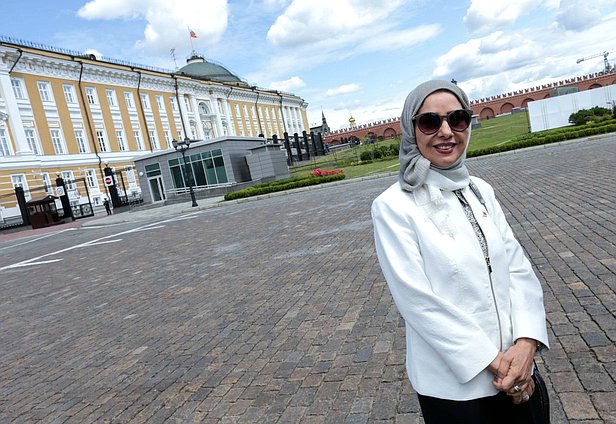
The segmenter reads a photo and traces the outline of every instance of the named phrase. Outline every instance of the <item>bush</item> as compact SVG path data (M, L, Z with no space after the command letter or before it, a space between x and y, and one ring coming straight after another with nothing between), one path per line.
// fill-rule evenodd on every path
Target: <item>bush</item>
M569 118L569 122L577 126L585 124L590 121L599 122L610 118L610 116L612 113L609 109L597 106L590 109L582 109L577 112L571 114ZM607 116L607 118L603 117Z
M361 152L359 156L362 162L368 162L374 160L383 159L387 159L398 156L399 148L400 144L401 143L397 142L392 144L386 145L371 145L364 148Z
M360 153L360 159L362 162L366 162L370 161L374 159L374 156L372 151L364 150Z
M400 143L397 143L389 145L390 152L389 150L389 156L397 157L399 153L400 145Z
M311 176L296 178L281 180L269 183L260 184L241 190L229 193L224 196L224 200L231 200L243 198L275 192L287 190L329 182L345 179L345 174L341 172L338 173L324 176Z

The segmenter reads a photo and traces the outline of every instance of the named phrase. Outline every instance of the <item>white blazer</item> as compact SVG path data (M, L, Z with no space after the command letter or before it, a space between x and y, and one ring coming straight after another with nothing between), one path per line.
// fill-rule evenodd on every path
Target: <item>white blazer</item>
M494 395L498 392L492 385L493 375L486 368L495 358L499 350L504 352L519 338L526 337L534 339L548 346L546 323L542 288L509 225L490 185L480 179L472 177L487 205L486 211L468 186L463 192L486 238L492 269L490 274L480 245L457 197L451 192L443 191L445 216L435 217L428 206L417 194L403 191L397 182L373 201L372 212L376 249L380 265L396 304L406 323L406 367L412 385L419 394L451 400L467 400Z

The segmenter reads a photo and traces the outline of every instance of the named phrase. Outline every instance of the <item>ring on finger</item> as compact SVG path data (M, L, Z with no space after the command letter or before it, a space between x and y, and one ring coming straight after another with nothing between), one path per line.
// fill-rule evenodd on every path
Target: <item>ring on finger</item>
M522 401L525 402L527 402L530 398L531 397L527 394L524 394L522 397Z
M513 390L515 393L519 393L521 392L521 388L517 385L516 384L513 388Z

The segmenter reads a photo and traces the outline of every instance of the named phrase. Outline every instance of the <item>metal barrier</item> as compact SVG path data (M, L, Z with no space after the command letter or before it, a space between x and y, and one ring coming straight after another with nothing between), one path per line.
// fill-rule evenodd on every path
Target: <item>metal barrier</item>
M72 213L66 213L60 200L62 196L56 196L56 202L57 210L61 218L70 218L79 219L94 216L94 212L90 197L88 186L85 177L72 180L64 180L63 188L61 191L49 185L40 186L24 189L20 187L16 188L16 192L0 195L0 230L22 226L29 225L27 217L28 213L25 207L25 201L29 201L33 199L41 198L48 195L54 195L61 194L53 190L59 191L65 196L67 196ZM17 190L21 190L24 201L22 206L17 194Z

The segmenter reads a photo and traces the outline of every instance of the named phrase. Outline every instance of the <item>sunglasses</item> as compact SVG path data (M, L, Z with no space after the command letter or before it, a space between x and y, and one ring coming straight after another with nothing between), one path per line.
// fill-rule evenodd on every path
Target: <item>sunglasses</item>
M424 134L429 135L436 133L441 127L444 118L445 118L450 128L456 132L461 132L466 130L470 124L472 115L472 111L464 109L460 109L449 112L445 115L439 115L433 112L429 112L417 115L412 118L412 121L416 123L418 129Z

